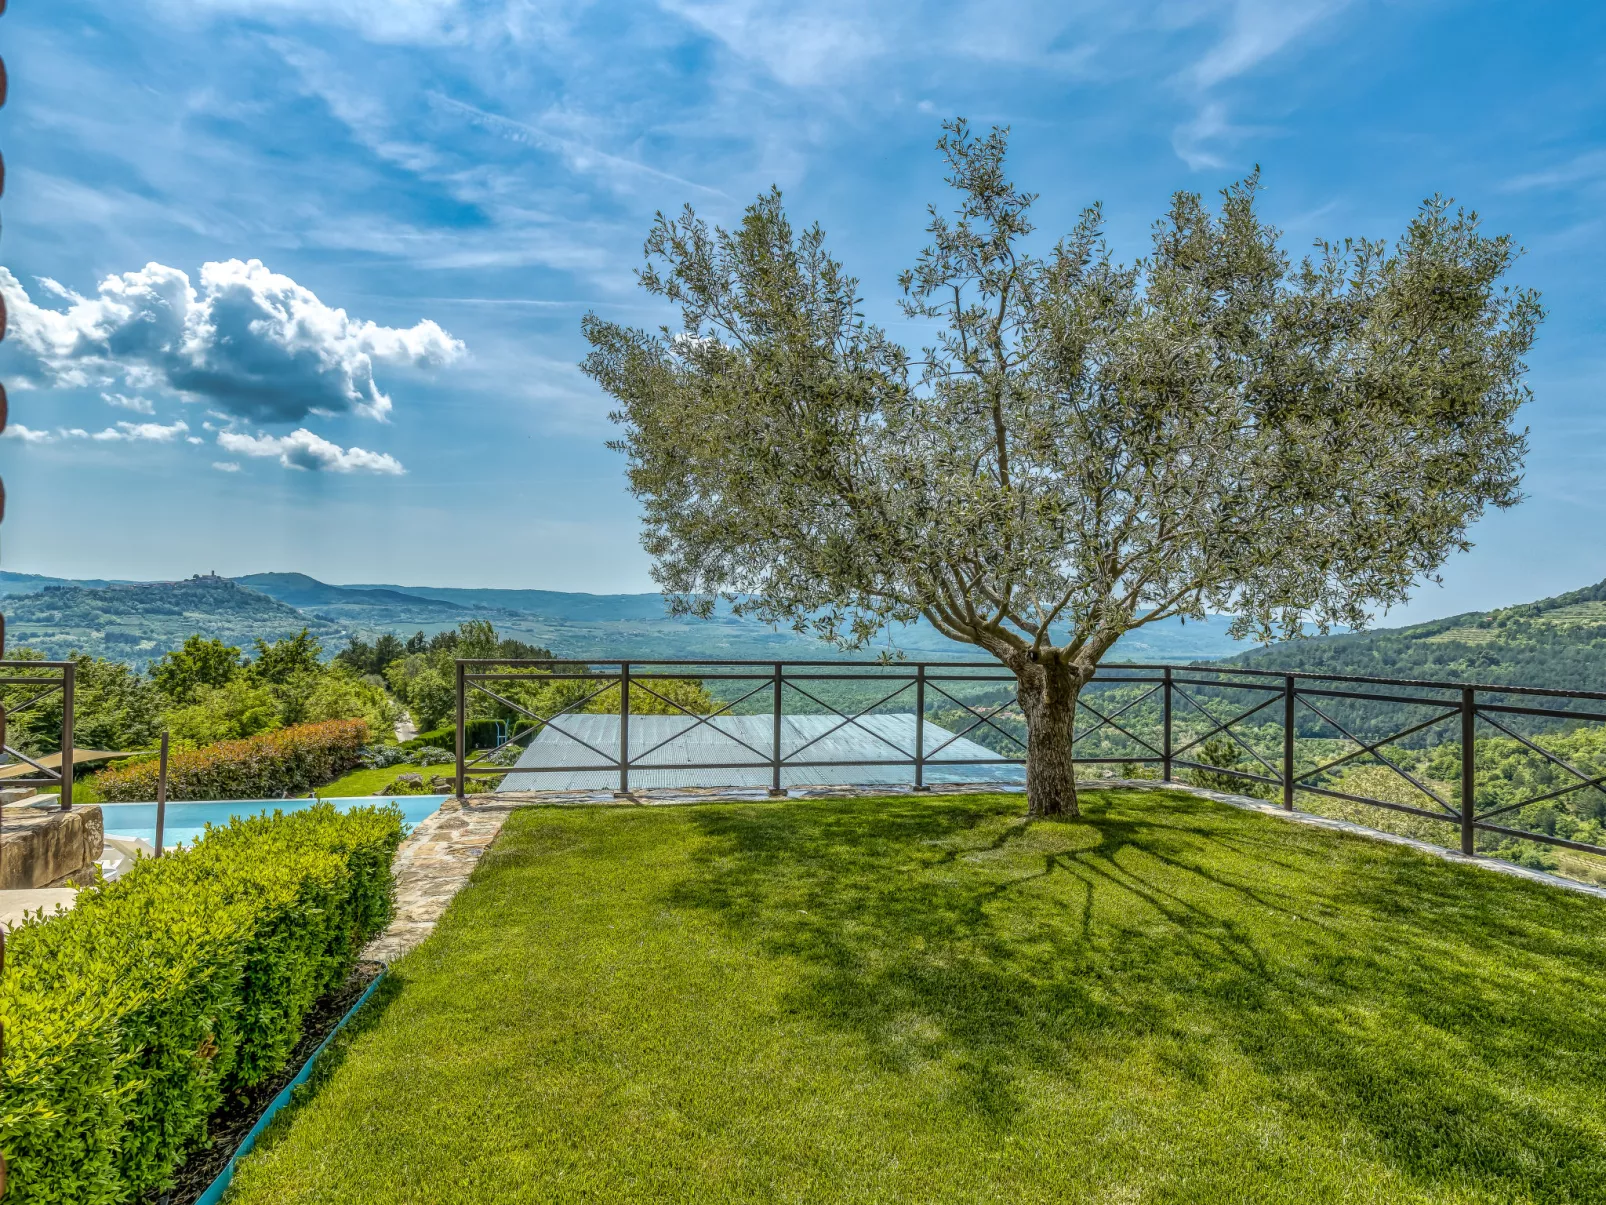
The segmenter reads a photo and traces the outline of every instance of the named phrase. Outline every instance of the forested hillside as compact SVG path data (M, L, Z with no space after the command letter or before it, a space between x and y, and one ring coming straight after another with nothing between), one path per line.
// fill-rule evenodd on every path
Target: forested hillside
M1606 582L1552 598L1490 612L1473 612L1413 626L1289 642L1248 651L1220 663L1348 675L1362 675L1441 681L1460 681L1584 690L1606 690Z
M660 594L603 595L535 590L491 590L380 585L337 586L294 572L272 572L227 579L207 575L176 583L75 582L26 574L0 573L0 593L13 596L8 611L21 642L57 658L73 651L118 659L140 666L181 645L186 636L197 634L237 644L262 636L271 640L307 628L331 650L353 635L372 641L387 633L401 639L456 630L464 621L488 621L512 639L582 658L681 659L810 659L834 656L832 649L809 636L731 615L727 607L709 621L669 615ZM1214 615L1208 623L1167 622L1129 634L1111 654L1114 659L1181 662L1229 655L1239 647L1226 635L1228 619ZM951 642L923 622L890 633L890 644L910 658L930 660L985 658L979 649ZM885 650L886 641L856 656L872 657Z
M306 627L316 637L327 639L339 636L341 630L264 594L219 577L200 576L181 582L99 586L53 585L11 597L6 608L8 646L27 646L55 660L75 653L123 661L141 667L180 646L195 633L245 647L257 638L272 641L292 636Z

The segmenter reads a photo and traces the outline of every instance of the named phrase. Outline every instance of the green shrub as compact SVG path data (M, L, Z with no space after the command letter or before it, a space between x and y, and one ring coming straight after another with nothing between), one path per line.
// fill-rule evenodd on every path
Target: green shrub
M330 781L360 764L360 751L368 739L368 725L360 720L341 720L297 725L247 738L174 753L169 757L168 796L170 800L244 799L277 797L289 792L301 792ZM159 765L154 759L145 759L97 774L94 787L102 799L115 802L155 800Z
M465 744L467 752L496 747L499 742L498 723L495 719L468 719L465 724ZM440 727L417 735L400 744L400 749L413 750L430 746L456 750L456 727Z
M391 861L403 831L395 808L364 808L345 813L321 804L298 812L236 819L226 828L211 828L190 852L140 862L121 880L83 892L68 916L24 925L11 934L0 995L7 1047L0 1073L0 1141L9 1169L6 1202L101 1202L132 1200L163 1185L190 1149L205 1138L207 1119L231 1092L256 1084L284 1067L312 1002L343 980L365 942L389 920L392 896Z

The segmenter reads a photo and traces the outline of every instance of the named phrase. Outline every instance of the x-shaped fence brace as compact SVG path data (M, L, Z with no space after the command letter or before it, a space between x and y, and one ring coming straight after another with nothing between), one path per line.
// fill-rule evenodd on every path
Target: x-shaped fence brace
M9 731L10 720L46 699L59 694L63 697L62 740L62 765L53 770L5 741L0 741L0 749L6 755L32 767L38 774L14 777L3 781L7 786L60 786L63 808L71 806L71 746L73 721L71 695L74 668L70 663L6 662L6 669L18 672L19 676L0 677L0 687L37 688L21 702L4 706L5 725L0 725L0 731Z
M1475 693L1502 694L1502 688L1383 679L1351 679L1262 672L1252 681L1199 667L1122 667L1164 677L1110 678L1147 687L1112 707L1083 695L1077 711L1095 722L1073 730L1073 747L1105 730L1129 740L1132 755L1081 758L1077 761L1161 762L1168 777L1174 766L1282 787L1285 808L1298 791L1461 824L1465 850L1474 827L1600 853L1598 847L1489 823L1494 818L1584 790L1606 790L1606 772L1590 774L1496 718L1491 712L1606 722L1606 715L1479 701ZM866 705L848 711L783 672L785 663L674 663L675 673L631 673L627 662L615 673L464 673L464 682L522 719L496 747L461 761L460 773L488 775L542 769L494 764L495 757L546 727L597 757L596 764L549 769L628 770L773 768L778 786L782 767L914 764L919 785L922 766L1023 762L1027 746L1021 735L998 722L1012 701L991 704L968 702L954 684L995 680L971 673L932 674L924 664ZM1459 716L1465 748L1478 720L1577 780L1522 800L1477 811L1470 799L1453 800L1389 755L1388 747ZM603 750L560 721L616 688L628 717L628 691L642 691L690 722L632 757L628 748L628 718L622 719L618 752ZM706 674L712 665L741 670L707 676L753 680L756 684L709 712L699 712L650 684L660 678ZM1321 783L1325 777L1363 760L1386 768L1433 806L1425 807L1346 792ZM1358 725L1347 724L1317 699L1431 708L1433 714L1381 736L1362 735ZM566 678L595 682L597 687L549 714L542 714L485 684L509 679L545 682ZM650 761L665 747L705 726L755 760L709 765ZM1299 707L1353 747L1313 767L1296 767L1295 722ZM763 749L718 720L766 691L774 691L775 748ZM850 727L866 734L897 757L848 762L803 760L808 752L833 735ZM782 749L782 697L787 690L838 721L794 747ZM916 748L910 751L866 718L916 690ZM1283 701L1283 759L1280 767L1244 736L1241 725ZM930 749L923 747L927 692L959 710L966 722ZM1196 689L1254 691L1268 696L1222 719L1196 693ZM1219 734L1249 757L1249 767L1211 765L1186 756ZM989 759L939 757L958 742L984 729L1004 751ZM1321 687L1317 682L1461 690L1461 701L1371 690ZM1164 699L1162 730L1158 740L1125 717L1160 694ZM1173 744L1173 704L1178 701L1209 726ZM874 684L876 676L853 672L831 673L826 663L805 663L815 668L802 679ZM1597 698L1584 692L1548 692L1505 688L1505 693L1550 694L1572 698ZM1464 776L1474 772L1470 751L1463 754ZM21 710L48 693L48 688L13 710ZM774 664L774 675L752 672ZM1175 677L1173 668L1195 677Z

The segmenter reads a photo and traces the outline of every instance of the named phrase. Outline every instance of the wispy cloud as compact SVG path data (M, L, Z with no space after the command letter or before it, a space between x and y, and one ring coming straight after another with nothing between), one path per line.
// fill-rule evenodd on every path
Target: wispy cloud
M1580 153L1553 167L1516 176L1506 181L1503 186L1506 191L1517 192L1563 188L1582 183L1606 181L1606 149L1592 149Z
M271 21L307 21L348 26L370 41L386 43L430 43L461 40L468 35L470 24L461 0L182 0L169 0L168 6L190 15L195 9Z
M1319 23L1346 6L1350 0L1231 0L1222 36L1185 71L1185 78L1194 87L1203 91L1247 73L1291 44Z
M144 396L102 392L100 396L107 404L120 408L130 410L136 413L148 415L154 414L154 403Z
M841 3L792 4L765 3L760 0L665 0L662 6L715 37L744 58L758 62L779 81L792 85L815 85L839 79L887 49L887 23L876 20L871 11L861 4Z
M1222 34L1178 75L1176 83L1195 109L1193 115L1175 128L1172 141L1175 152L1193 170L1225 167L1227 151L1262 129L1233 122L1228 103L1219 93L1222 86L1250 73L1289 48L1348 5L1351 0L1232 0L1226 5L1211 4L1196 11L1197 20L1220 24Z
M578 173L595 177L611 187L637 182L643 177L718 196L725 196L721 190L697 183L630 158L608 152L581 140L561 136L542 126L496 114L438 92L431 92L427 95L433 104L505 139L561 155L570 169Z

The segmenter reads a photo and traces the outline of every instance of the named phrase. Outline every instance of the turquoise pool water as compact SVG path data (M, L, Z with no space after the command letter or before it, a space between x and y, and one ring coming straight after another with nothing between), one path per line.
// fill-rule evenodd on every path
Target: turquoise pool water
M303 809L319 801L310 799L199 801L169 803L166 808L163 843L170 848L178 844L188 844L201 835L207 824L223 825L233 817ZM154 803L100 803L106 836L123 838L141 838L154 845L157 808ZM342 810L373 804L394 803L401 809L406 823L411 827L434 813L449 795L412 795L395 797L373 796L322 800Z

